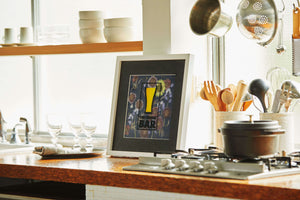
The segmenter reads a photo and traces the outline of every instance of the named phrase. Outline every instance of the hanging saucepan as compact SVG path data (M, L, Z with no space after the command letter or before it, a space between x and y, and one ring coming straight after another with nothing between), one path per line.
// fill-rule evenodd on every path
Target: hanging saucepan
M221 130L223 136L224 146L224 152L227 156L235 158L257 158L259 157L273 155L279 151L278 146L279 139L278 135L286 132L278 125L278 121L264 120L259 120L257 121L225 121Z
M198 0L193 7L190 14L190 26L193 32L198 35L210 34L219 37L223 36L231 27L233 21L231 16L227 12L224 4L218 0Z
M275 4L273 0L242 0L238 7L238 11L236 17L237 25L241 33L247 38L256 40L258 44L264 46L270 43L274 38L277 30L278 24L278 13Z

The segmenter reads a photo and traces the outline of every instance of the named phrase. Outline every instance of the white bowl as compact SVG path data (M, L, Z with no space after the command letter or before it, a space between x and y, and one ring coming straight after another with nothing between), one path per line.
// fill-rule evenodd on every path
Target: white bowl
M104 26L107 27L124 27L133 26L133 22L134 23L132 18L126 17L124 18L114 18L104 19Z
M91 10L87 11L79 11L79 15L80 19L97 19L104 18L104 12L99 10Z
M135 35L136 31L134 28L130 27L105 27L104 30L104 35L107 42L119 42L130 41L134 41L135 39Z
M104 24L103 19L80 19L79 22L79 27L83 29L86 28L103 28Z
M85 43L100 43L105 42L104 34L103 33L103 29L101 28L98 29L94 28L89 28L87 29L80 29L80 37L82 42Z

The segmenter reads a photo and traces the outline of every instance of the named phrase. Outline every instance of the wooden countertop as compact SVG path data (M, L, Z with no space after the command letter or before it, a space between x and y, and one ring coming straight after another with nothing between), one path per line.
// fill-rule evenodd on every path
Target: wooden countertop
M128 158L113 158L103 155L96 156L91 158L67 159L44 159L40 156L29 152L25 152L20 154L12 154L0 155L0 177L28 179L73 183L86 184L121 187L161 191L212 196L245 199L300 199L300 175L284 176L279 177L254 180L234 180L213 178L195 177L191 176L173 175L153 173L123 171L122 168L129 165L137 164L139 160Z

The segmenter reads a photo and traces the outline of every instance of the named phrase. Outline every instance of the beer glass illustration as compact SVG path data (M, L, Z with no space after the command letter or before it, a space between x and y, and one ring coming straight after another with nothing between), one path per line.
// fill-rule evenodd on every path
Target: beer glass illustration
M154 96L156 92L156 87L147 87L146 90L145 94L146 96L146 108L145 112L148 113L152 113L152 106L154 98Z

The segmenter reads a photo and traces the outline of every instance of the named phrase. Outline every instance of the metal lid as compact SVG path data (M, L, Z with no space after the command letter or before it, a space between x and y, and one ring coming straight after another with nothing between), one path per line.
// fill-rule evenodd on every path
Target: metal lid
M282 127L280 125L279 127L278 121L270 120L260 120L254 121L250 120L252 121L225 121L222 128L225 129L278 129Z

